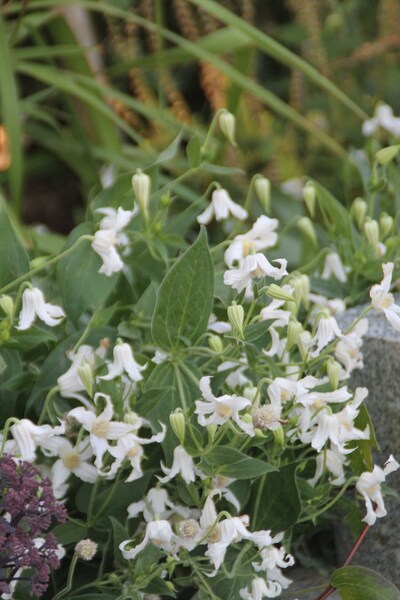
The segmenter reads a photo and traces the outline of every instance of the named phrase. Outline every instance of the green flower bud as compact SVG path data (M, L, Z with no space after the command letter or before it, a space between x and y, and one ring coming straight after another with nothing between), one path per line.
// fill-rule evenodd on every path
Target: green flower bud
M128 412L124 414L124 422L131 425L135 425L136 424L138 420L138 416L136 412L132 411L128 411Z
M368 210L367 204L365 200L359 197L357 197L353 202L351 209L351 213L359 229L361 230Z
M243 327L244 321L244 310L242 306L236 304L234 301L231 306L228 307L227 311L228 319L232 326L234 331L239 338L243 339L244 337Z
M274 284L270 284L266 292L266 294L270 297L274 299L286 301L288 302L295 301L295 298L290 294L284 291L281 287L276 284L272 283Z
M294 301L286 302L284 308L290 312L293 317L294 317L297 315L298 311L298 307L297 303L293 300Z
M135 197L143 214L147 218L148 216L148 206L149 202L151 181L149 176L141 171L138 168L132 178L132 185Z
M209 441L212 442L216 433L217 429L217 425L215 424L210 424L206 426L206 428L208 433Z
M303 188L302 192L304 201L311 216L314 217L315 211L316 195L316 191L313 182L309 181Z
M281 424L278 428L273 430L273 434L275 439L276 444L281 447L285 446L284 445L284 432L282 427Z
M87 360L83 360L78 368L78 373L81 380L84 386L86 391L90 397L93 397L93 374L92 369L89 364Z
M398 153L400 149L400 145L394 145L387 147L380 150L375 155L377 160L381 165L385 165L392 161L396 156Z
M311 341L312 337L310 332L306 330L299 334L297 344L300 354L303 360L305 359L309 351L309 349L311 345Z
M309 306L309 302L310 284L309 277L305 274L298 274L290 281L290 285L294 288L294 296L297 303L299 305L302 303L307 310Z
M181 445L185 444L184 443L185 437L185 417L181 409L177 408L176 410L169 415L169 421L171 426Z
M254 187L256 195L265 212L268 214L270 210L271 206L271 185L270 180L263 176L260 176L255 179L254 183Z
M299 336L303 332L303 328L301 323L295 319L289 321L287 329L287 350L294 346L298 344Z
M251 424L253 423L253 418L251 414L249 413L245 413L241 418L242 421L246 423Z
M171 197L168 195L170 194L163 194L160 199L160 206L163 208L167 208L171 203Z
M219 115L219 124L222 132L229 142L234 146L236 146L235 135L235 127L236 123L235 120L235 116L231 113L225 110Z
M378 246L379 240L379 225L377 221L372 219L368 219L364 224L364 232L368 242L375 250Z
M380 215L379 220L379 225L382 236L383 237L385 237L391 233L393 227L394 219L388 214L384 212Z
M12 320L14 315L14 303L13 298L7 295L3 295L1 296L0 297L0 307L9 319Z
M309 218L304 216L300 218L297 222L299 230L306 236L315 247L318 245L317 237L316 232L314 226L312 222Z
M341 371L340 366L338 362L333 359L329 359L326 366L328 377L332 387L335 391L338 387L339 383L340 369Z
M210 335L208 342L211 349L218 354L222 353L224 348L222 340L218 335Z

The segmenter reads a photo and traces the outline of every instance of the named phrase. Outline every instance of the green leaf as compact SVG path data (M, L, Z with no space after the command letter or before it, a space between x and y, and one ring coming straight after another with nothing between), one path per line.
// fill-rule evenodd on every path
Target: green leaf
M113 538L114 554L113 558L122 566L127 566L127 561L123 557L118 545L130 537L125 527L120 524L118 520L111 516L109 516L111 523L113 531Z
M400 591L392 584L381 575L367 568L358 566L348 566L337 569L332 575L331 580L332 586L339 590L342 600L400 600Z
M201 157L201 148L199 139L196 135L189 140L189 141L186 147L186 152L190 166L194 169L200 165Z
M52 531L57 539L58 543L65 545L77 542L83 539L87 536L87 525L85 521L76 522L76 520L73 522L69 522L56 526Z
M169 145L166 149L161 152L156 160L152 164L152 166L159 165L170 161L176 157L179 151L181 141L183 132L181 130L178 134Z
M316 197L318 201L321 211L327 224L333 228L336 233L345 237L350 240L352 237L352 224L349 214L342 204L325 188L315 181L313 181L316 193Z
M205 230L202 229L196 242L180 257L169 271L163 280L158 291L156 303L152 321L152 336L155 344L164 349L174 350L185 342L194 344L206 330L213 300L213 266L208 248Z
M99 306L111 292L116 284L118 277L118 272L109 277L98 272L102 263L100 258L92 249L89 241L84 241L77 247L73 253L60 260L57 271L57 276L63 305L69 318L77 322L82 314L89 308ZM74 229L69 236L64 250L73 245L79 237L92 232L88 223L83 223Z
M16 234L11 224L7 211L5 201L0 196L0 254L1 258L0 265L0 288L11 282L19 276L28 272L30 267L28 257L26 251L20 243Z
M204 469L214 471L210 474L214 475L216 473L237 479L247 479L257 477L273 471L277 471L277 468L259 459L249 457L239 451L229 447L222 446L214 449L210 455L206 455L201 462Z
M279 471L266 474L256 487L253 496L253 506L250 514L254 514L254 527L257 529L270 529L274 532L284 531L296 523L301 511L301 503L295 475L298 464L290 464L279 469Z

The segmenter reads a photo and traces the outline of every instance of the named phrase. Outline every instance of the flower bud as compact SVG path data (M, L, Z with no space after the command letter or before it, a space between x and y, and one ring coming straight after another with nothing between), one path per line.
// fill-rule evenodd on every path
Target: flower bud
M292 295L285 291L279 286L276 284L270 284L266 292L266 294L270 297L274 299L286 301L288 302L296 300L295 299Z
M294 298L299 306L302 302L306 309L308 309L309 303L310 284L309 277L305 274L298 274L290 281L290 285L294 288Z
M293 346L298 344L299 336L303 332L303 328L301 323L295 319L289 321L287 329L287 348L288 350Z
M234 146L236 146L235 135L235 127L236 123L235 120L235 116L231 113L225 110L219 115L219 124L222 132L229 142Z
M299 334L297 344L300 354L303 360L305 359L309 351L311 344L312 337L310 332L306 330Z
M170 205L172 200L171 199L170 195L167 193L168 194L163 194L160 199L160 205L162 208L166 208Z
M254 183L254 187L256 195L265 212L268 214L270 210L271 206L271 185L270 180L263 176L260 176L255 179Z
M273 433L275 440L276 444L281 447L285 446L284 445L284 432L282 427L281 424L278 428L274 429L272 433Z
M317 241L317 237L316 232L314 226L312 222L309 218L304 216L299 219L297 224L300 231L309 239L313 246L317 246L318 242Z
M290 312L293 317L294 317L297 315L298 311L298 307L297 303L294 300L286 302L284 308Z
M382 149L377 152L375 156L377 160L381 165L385 165L392 161L398 153L400 149L400 145L393 145Z
M236 304L234 301L231 306L228 307L227 311L228 319L231 324L234 331L240 339L244 338L243 326L244 320L244 310L242 306Z
M78 368L78 374L84 386L86 391L90 397L93 397L93 374L92 369L89 364L87 360L82 360L82 361Z
M169 420L171 427L178 439L181 445L185 444L184 443L185 435L185 417L181 409L179 408L172 412L169 416Z
M208 434L209 440L211 442L212 442L216 433L217 429L217 425L215 424L210 424L206 426Z
M3 295L1 296L0 297L0 307L10 320L12 320L14 313L14 303L13 298L7 295Z
M309 181L303 188L302 193L304 201L311 216L314 217L315 212L316 192L313 182Z
M379 225L377 221L372 219L368 219L364 224L364 232L368 242L375 249L377 248L379 241Z
M123 418L125 423L129 424L130 425L135 425L137 422L139 417L138 416L136 412L132 411L129 411L125 413Z
M391 233L393 226L394 221L392 217L388 214L384 212L380 215L379 220L379 225L382 237L385 237Z
M97 544L90 539L85 539L78 542L75 547L75 554L80 558L86 561L92 560L95 555L97 551Z
M224 348L222 340L218 335L210 335L208 342L211 349L218 354L222 353Z
M359 229L361 230L368 210L367 202L358 196L353 202L351 209L351 213Z
M257 387L254 386L250 384L243 389L243 395L245 398L249 400L253 403L256 397L257 393Z
M338 362L333 359L329 359L326 366L328 377L332 387L335 391L338 387L339 383L340 369L341 371L340 366Z
M151 182L150 177L139 169L138 168L132 178L132 185L135 197L143 214L147 218L148 216L148 208L150 192L150 188Z
M251 414L249 413L245 413L241 418L241 419L244 423L253 424L253 418Z

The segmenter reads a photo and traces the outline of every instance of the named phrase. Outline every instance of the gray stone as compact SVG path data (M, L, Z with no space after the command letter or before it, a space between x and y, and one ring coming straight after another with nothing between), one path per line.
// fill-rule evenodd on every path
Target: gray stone
M400 463L400 334L396 332L386 319L383 313L372 311L367 315L369 326L362 348L364 359L364 369L353 372L350 383L351 387L359 386L368 387L369 394L365 402L371 416L380 450L374 454L374 462L382 467L391 453ZM370 568L380 573L397 586L400 586L400 538L399 499L386 495L385 502L388 514L385 518L378 519L367 535L356 554L352 563ZM337 535L337 550L339 561L343 561L354 543L349 533L340 528ZM348 311L340 321L342 329L353 322L364 307L357 307ZM400 495L400 470L388 475L387 484Z

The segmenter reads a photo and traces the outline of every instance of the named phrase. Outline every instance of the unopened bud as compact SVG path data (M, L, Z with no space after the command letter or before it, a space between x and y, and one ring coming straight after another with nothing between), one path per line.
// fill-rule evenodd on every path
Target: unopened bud
M206 426L209 439L210 442L212 442L216 433L217 429L217 425L213 423Z
M317 241L317 237L315 229L313 224L310 218L304 216L299 219L297 224L299 229L310 241L316 247L318 243Z
M287 329L287 349L289 349L293 346L298 344L299 337L303 330L302 324L298 320L292 319L294 320L290 320Z
M268 214L270 210L271 204L271 185L270 180L263 176L260 176L255 179L254 183L254 187L256 195L265 212Z
M257 394L257 387L256 387L252 385L247 385L243 390L243 395L244 397L252 402L252 404L255 399Z
M252 424L253 422L253 418L251 414L249 413L245 413L241 418L241 420L245 423Z
M210 335L208 342L211 349L218 354L222 353L224 348L222 340L218 335Z
M148 216L148 208L150 192L150 188L151 182L150 177L139 169L135 173L132 178L132 185L135 197L137 201L142 212L147 219Z
M87 360L83 360L78 368L78 374L84 386L86 391L90 397L93 397L93 373L90 365Z
M137 413L133 411L129 411L125 413L123 418L125 423L129 424L130 425L135 425L137 422L139 418Z
M243 329L244 319L244 310L242 306L237 304L234 302L228 307L227 311L228 319L232 326L234 331L239 338L243 339L244 335Z
M379 218L379 225L382 237L385 237L391 233L393 226L394 220L390 215L386 213L382 213Z
M393 145L388 147L387 147L380 150L375 155L377 160L381 165L385 165L392 161L398 153L400 149L400 145Z
M367 212L368 208L366 201L359 197L358 197L353 201L351 209L351 213L357 225L360 230L362 229Z
M379 241L379 225L377 221L372 219L368 219L364 224L364 232L368 242L375 249L377 248Z
M298 311L298 307L297 303L294 300L286 302L284 308L290 312L293 317L294 317L297 315Z
M9 319L12 320L14 313L14 303L13 298L7 295L3 295L1 296L0 297L0 307Z
M171 198L169 194L163 194L160 199L160 206L163 208L167 208L171 203Z
M179 408L172 412L169 416L169 421L172 429L180 442L181 446L184 444L185 434L185 417L181 409Z
M304 201L311 216L314 217L315 212L316 192L313 182L309 181L303 188L302 192Z
M327 363L326 367L329 380L333 389L336 390L338 387L339 383L340 369L341 371L340 366L338 362L333 359L329 359Z
M85 539L78 542L75 547L75 554L80 558L86 561L92 560L95 555L97 551L97 543L96 543L90 539Z
M295 301L295 298L290 294L284 290L279 286L278 285L273 283L274 284L270 284L266 292L266 294L270 297L274 299L281 300L288 302Z
M312 337L310 332L306 330L299 334L297 344L300 354L303 360L305 359L308 353L311 346L311 343Z
M236 126L235 116L231 113L225 110L219 115L219 123L221 130L229 142L234 146L236 146L235 135L235 124Z
M305 274L298 274L290 281L290 285L294 288L294 296L298 305L302 303L307 310L309 303L310 284L309 277Z
M281 447L285 446L284 445L284 432L282 426L280 425L279 427L273 430L273 434L275 439L276 444Z

